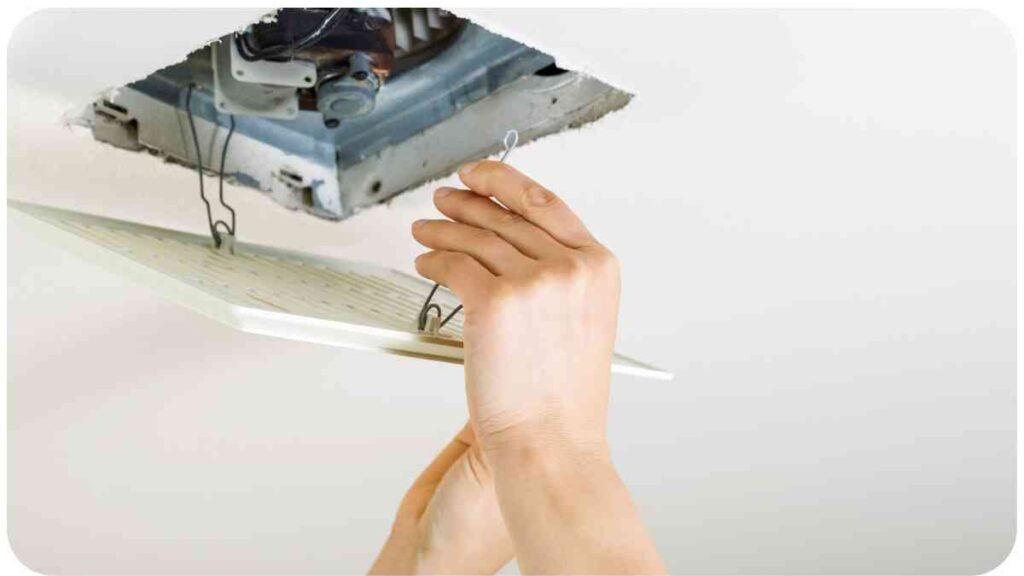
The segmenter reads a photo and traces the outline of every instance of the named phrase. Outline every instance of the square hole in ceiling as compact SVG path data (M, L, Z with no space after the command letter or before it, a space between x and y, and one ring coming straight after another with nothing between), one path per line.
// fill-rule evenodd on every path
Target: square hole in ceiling
M585 74L560 68L552 56L491 31L441 8L284 8L224 36L144 78L103 95L80 117L98 140L130 150L149 152L194 168L198 163L203 170L264 193L281 205L337 221L423 183L452 173L459 165L501 151L503 135L511 128L519 131L519 143L590 122L629 103L631 95Z

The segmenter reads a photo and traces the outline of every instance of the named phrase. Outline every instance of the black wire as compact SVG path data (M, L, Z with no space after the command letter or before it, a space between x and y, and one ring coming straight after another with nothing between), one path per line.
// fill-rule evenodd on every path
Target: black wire
M425 330L427 314L430 309L436 309L438 317L442 317L442 312L439 306L430 302L440 286L436 282L432 289L422 307L419 316L419 330ZM505 149L498 162L504 163L513 149L515 148L519 140L519 132L513 129L508 131L504 137L503 142ZM460 304L451 311L439 324L438 329L444 327L464 306Z
M444 327L458 312L462 310L463 306L461 304L454 308L451 313L440 322L439 327L440 328Z
M220 204L231 212L233 222L230 226L222 220L213 221L212 207L205 194L202 160L199 141L191 105L191 101L194 85L190 83L187 88L185 106L189 125L196 155L196 167L199 180L199 188L200 196L206 208L209 228L216 247L221 247L221 238L217 229L218 225L222 225L230 235L234 236L235 224L235 211L224 201L223 192L224 161L226 157L229 142L234 130L234 119L231 115L231 127L222 151L220 171Z
M196 165L199 182L199 190L201 199L205 205L211 234L217 247L219 247L221 242L213 219L211 206L205 195L200 148L197 132L195 126L191 104L191 99L193 91L193 85L190 83L187 89L185 106L196 155Z
M281 44L273 45L254 50L249 45L245 35L238 35L236 44L239 49L239 53L246 61L254 61L262 59L289 56L293 53L313 45L333 30L345 17L350 8L335 8L327 15L315 29L293 44Z
M230 141L235 130L235 120L233 115L229 115L230 128L224 142L222 150L219 175L219 198L220 204L230 212L231 216L231 224L229 229L232 236L236 236L236 214L234 209L225 202L224 197L224 179L226 158Z
M436 304L432 304L431 301L439 286L440 285L435 283L421 308L418 318L418 326L420 330L424 330L426 326L427 314L432 307L436 311L439 318L442 314L440 307Z
M333 30L346 16L350 9L346 8L335 8L331 13L326 16L320 25L313 31L298 42L292 50L300 50L306 48L320 40L324 36Z
M418 324L420 331L426 328L427 317L430 310L436 311L438 318L442 317L443 313L439 305L431 302L433 297L439 288L439 284L435 283L421 308L418 319ZM447 316L443 318L438 326L439 329L445 326L463 307L461 303L451 311Z

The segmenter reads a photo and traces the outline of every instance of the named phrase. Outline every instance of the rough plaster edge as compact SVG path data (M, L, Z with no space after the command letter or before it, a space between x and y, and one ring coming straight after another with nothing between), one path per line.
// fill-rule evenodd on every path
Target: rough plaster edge
M615 81L611 81L594 73L588 63L560 56L558 49L545 42L536 40L526 31L510 29L497 18L485 14L474 13L472 9L464 9L460 7L455 9L443 8L450 12L468 20L495 34L515 41L550 55L563 67L596 79L631 96L635 96L635 91ZM142 76L131 75L116 85L101 87L95 91L95 98L106 94L116 96L117 91L122 87L139 80L161 69L185 61L188 54L219 42L222 36L232 32L228 31L220 36L199 42L177 60L160 64ZM233 31L240 32L251 24L262 22L271 22L275 20L277 9L269 9L259 8L259 10L267 10L263 14L238 25ZM79 117L83 109L91 104L91 99L88 103L77 104L62 115L62 123L71 125L73 118ZM194 12L200 13L201 9Z
M77 104L67 110L61 115L60 122L66 126L76 125L87 126L85 116L92 104L99 98L114 99L122 89L132 83L143 79L160 70L186 61L189 54L205 48L221 41L222 37L233 32L240 32L250 25L255 23L275 21L278 8L256 8L263 11L261 15L238 25L234 30L223 33L216 37L201 41L188 50L177 60L162 63L141 76L137 76L133 73L123 81L113 86L102 87L95 91L92 99L87 102ZM196 14L200 13L203 9L192 9ZM181 10L191 10L186 8Z
M625 94L627 98L623 105L595 116L571 123L554 132L544 134L523 143L523 147L528 146L535 141L558 135L571 130L589 130L593 124L628 107L635 95L633 92L592 73L586 64L558 56L558 50L552 48L544 43L522 38L530 34L522 34L501 24L500 19L480 14L471 14L460 8L455 10L443 8L486 29L490 32L538 50L553 57L560 66L587 77L595 79ZM189 54L218 42L231 31L197 44L189 50L178 60L158 66L144 76L131 78L120 85L97 91L92 99L67 110L59 121L66 127L90 127L91 105L98 98L113 99L126 85L143 78L161 69L184 61ZM422 181L372 206L361 208L349 217L355 217L369 210L383 206L390 206L392 202L410 192L433 185L453 175L453 171ZM239 32L252 23L274 21L277 9L262 9L266 12L239 25L234 30ZM171 159L168 154L157 154L166 159Z
M482 12L477 9L460 7L449 11L478 25L495 34L515 41L553 57L561 68L567 69L598 80L616 89L635 97L637 93L629 84L628 80L617 76L611 80L606 73L596 73L591 64L578 58L574 59L561 54L559 47L554 45L550 42L538 39L527 30L520 30L517 26L510 27L502 21L500 15L501 10L512 11L517 9L491 9L487 12ZM545 9L534 9L539 13ZM571 10L578 10L581 8L567 8Z

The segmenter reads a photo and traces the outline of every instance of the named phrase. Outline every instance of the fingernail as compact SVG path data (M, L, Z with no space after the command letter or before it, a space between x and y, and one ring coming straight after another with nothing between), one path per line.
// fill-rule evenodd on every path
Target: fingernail
M451 194L452 188L443 187L436 190L435 193L435 198L443 198Z
M460 168L459 172L460 176L464 177L469 175L480 163L480 161L476 161L478 162L473 162L465 165Z
M413 222L412 226L413 230L421 227L428 221L424 219L420 219Z

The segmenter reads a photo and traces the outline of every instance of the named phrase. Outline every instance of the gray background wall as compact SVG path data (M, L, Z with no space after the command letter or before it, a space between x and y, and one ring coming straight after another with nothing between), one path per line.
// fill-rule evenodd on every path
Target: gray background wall
M615 378L609 430L615 458L673 573L958 573L987 571L1005 557L1014 538L1015 330L1015 51L1010 33L990 15L977 12L474 11L478 20L536 45L638 94L632 106L590 127L517 150L513 163L563 195L625 263L620 350L677 372L671 384ZM68 573L360 572L369 566L405 486L466 417L459 367L235 333L45 244L12 223L8 230L9 538L18 558L38 571ZM129 80L248 20L250 12L54 12L34 14L17 29L9 47L9 196L199 232L204 227L193 172L95 144L87 133L62 127L59 116L101 88ZM408 268L418 249L406 233L409 222L432 213L428 192L419 191L338 226L287 212L249 191L231 189L244 239Z

